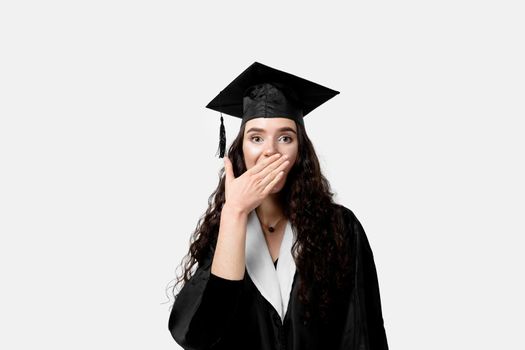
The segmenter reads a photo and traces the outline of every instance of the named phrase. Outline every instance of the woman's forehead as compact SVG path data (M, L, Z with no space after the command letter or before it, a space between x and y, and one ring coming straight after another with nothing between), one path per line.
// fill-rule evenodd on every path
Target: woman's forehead
M251 119L246 122L245 131L246 132L253 128L262 129L266 131L276 131L281 128L286 127L293 128L291 129L296 130L296 126L295 121L288 118L282 117L275 117L267 118L261 117L259 118L255 118Z

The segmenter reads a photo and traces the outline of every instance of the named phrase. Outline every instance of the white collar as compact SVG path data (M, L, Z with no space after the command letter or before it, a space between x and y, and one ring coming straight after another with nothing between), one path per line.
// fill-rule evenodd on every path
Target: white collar
M255 285L260 292L264 297L274 308L278 313L283 321L286 314L296 268L295 262L291 250L295 236L290 223L288 220L280 248L279 259L275 268L263 233L261 224L254 209L248 216L245 252L246 256L246 265L247 271Z

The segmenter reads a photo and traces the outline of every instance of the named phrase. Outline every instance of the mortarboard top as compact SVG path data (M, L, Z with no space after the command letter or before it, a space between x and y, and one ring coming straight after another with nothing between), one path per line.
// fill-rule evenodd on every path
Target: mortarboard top
M206 107L216 111L243 119L242 124L251 119L259 117L271 118L276 117L288 118L304 125L303 117L319 106L339 93L339 92L294 75L262 64L258 62L254 62L237 77L212 100ZM222 114L221 115L220 142L220 157L224 157L225 143L225 133Z

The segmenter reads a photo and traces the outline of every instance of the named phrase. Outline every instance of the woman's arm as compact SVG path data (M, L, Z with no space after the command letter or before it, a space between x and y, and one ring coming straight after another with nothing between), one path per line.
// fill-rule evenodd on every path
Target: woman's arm
M247 221L248 213L240 209L233 208L225 204L221 212L221 218L219 232L214 256L211 271L216 276L231 280L243 280L245 271L245 249Z
M257 207L270 192L279 180L283 169L286 164L285 157L279 159L280 155L276 154L265 159L246 171L239 177L235 178L232 164L228 157L224 157L225 167L225 203L222 209L218 236L216 246L210 257L181 290L174 303L169 322L169 328L174 339L185 349L205 349L220 341L221 337L229 326L236 312L243 288L245 269L245 245L248 214Z

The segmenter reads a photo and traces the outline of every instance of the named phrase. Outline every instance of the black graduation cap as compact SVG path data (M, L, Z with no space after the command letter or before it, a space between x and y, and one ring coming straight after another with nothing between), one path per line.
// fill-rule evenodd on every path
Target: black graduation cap
M206 107L221 113L220 140L219 148L220 158L224 157L226 142L222 113L237 117L242 119L242 124L251 119L259 117L271 118L276 117L288 118L304 125L303 117L319 106L339 93L339 92L291 74L262 64L258 62L254 62L217 95Z

